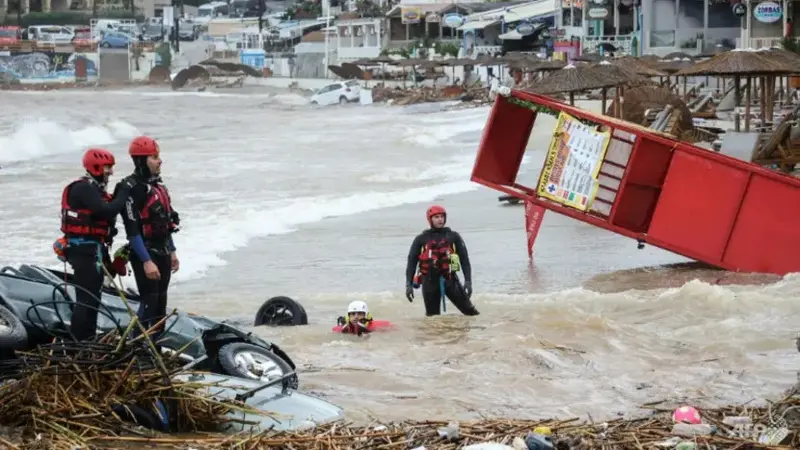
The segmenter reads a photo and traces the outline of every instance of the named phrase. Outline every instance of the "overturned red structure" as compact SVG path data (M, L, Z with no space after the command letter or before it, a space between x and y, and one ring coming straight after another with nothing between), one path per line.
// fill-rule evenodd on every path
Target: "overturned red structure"
M521 198L535 205L690 258L732 271L783 274L800 271L800 180L762 167L672 139L669 135L606 116L591 113L544 96L512 90L509 95L498 95L486 125L472 174L472 181ZM583 122L600 125L599 129L611 133L595 178L595 193L584 210L558 203L541 194L541 180L530 180L538 187L529 187L518 181L517 176L537 114L548 113L565 113Z

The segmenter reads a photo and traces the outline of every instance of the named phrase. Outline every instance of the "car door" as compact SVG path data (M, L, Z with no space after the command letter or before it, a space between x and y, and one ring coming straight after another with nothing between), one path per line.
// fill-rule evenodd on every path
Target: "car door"
M338 103L338 91L340 86L337 84L333 84L327 86L321 90L320 101L318 102L322 105L330 105Z

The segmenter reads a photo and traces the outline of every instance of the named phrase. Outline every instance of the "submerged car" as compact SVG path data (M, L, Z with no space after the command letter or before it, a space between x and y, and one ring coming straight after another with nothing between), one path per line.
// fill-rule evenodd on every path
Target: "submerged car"
M279 346L229 324L186 312L179 311L167 320L159 345L167 353L183 349L179 357L189 362L208 356L196 365L194 369L250 379L259 382L268 382L294 373L295 364ZM29 349L49 341L54 337L68 337L75 291L72 274L33 265L23 265L16 268L7 266L0 269L0 358L13 357L11 349ZM124 301L113 287L104 286L98 316L98 334L119 329L123 330L130 324L131 316ZM259 311L262 317L268 317L276 304L295 303L287 297L277 297L266 302ZM129 287L123 294L132 310L137 312L139 305L139 295ZM292 375L289 385L294 389L298 386L297 375ZM262 323L269 324L278 321L270 318Z

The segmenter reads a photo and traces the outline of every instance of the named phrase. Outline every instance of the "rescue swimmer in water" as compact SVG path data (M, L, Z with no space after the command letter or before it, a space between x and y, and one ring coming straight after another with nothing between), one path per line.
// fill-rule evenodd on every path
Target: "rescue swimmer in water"
M440 315L442 306L446 307L443 299L445 295L462 314L472 316L480 314L470 300L472 292L471 266L466 246L460 234L445 226L448 213L443 206L433 205L425 213L430 228L417 235L412 243L409 251L406 270L406 297L410 303L414 301L414 288L421 288L422 294L427 316ZM459 280L457 273L463 268L464 284Z
M341 316L337 318L337 325L333 327L332 331L339 333L352 334L359 336L381 329L386 329L393 328L393 325L388 321L375 320L370 313L368 306L364 301L353 301L348 305L347 316Z

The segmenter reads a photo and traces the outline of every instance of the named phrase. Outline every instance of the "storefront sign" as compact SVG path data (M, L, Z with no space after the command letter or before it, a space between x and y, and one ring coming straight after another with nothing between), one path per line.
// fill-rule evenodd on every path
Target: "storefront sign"
M419 23L421 18L422 14L421 8L413 6L403 6L400 11L401 15L401 23L408 24Z
M603 19L607 17L608 15L608 10L605 8L591 8L588 12L588 16L593 19Z
M447 27L454 28L459 27L463 25L465 21L464 16L456 13L446 14L442 19L442 24Z
M440 23L442 19L443 18L439 15L435 13L431 13L426 16L426 22L429 23Z
M757 4L753 9L753 15L756 20L763 23L773 23L781 20L783 13L781 5L774 2L768 1Z
M732 6L732 10L733 14L737 17L743 17L746 13L746 6L742 3L737 3Z

